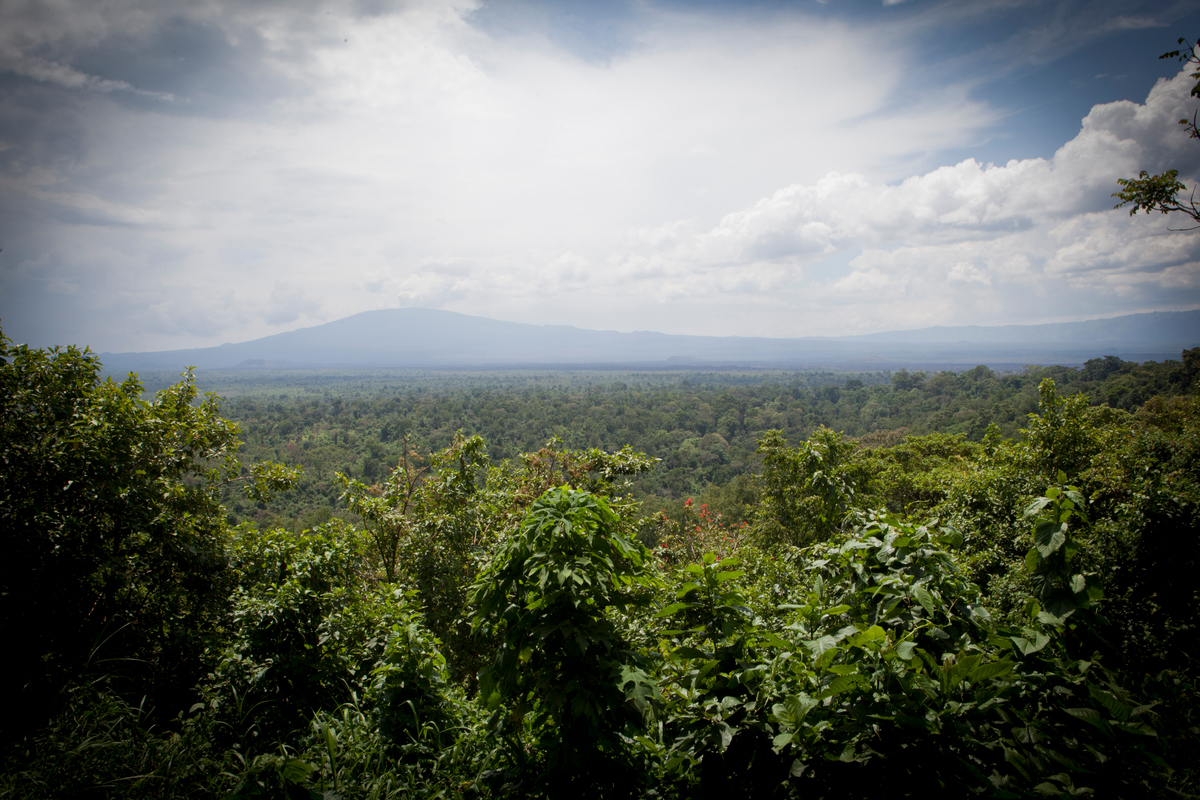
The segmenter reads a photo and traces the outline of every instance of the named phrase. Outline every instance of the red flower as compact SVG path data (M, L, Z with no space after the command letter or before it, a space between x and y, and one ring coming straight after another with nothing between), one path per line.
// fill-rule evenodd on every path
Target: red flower
M690 507L692 504L692 498L687 498L684 503L685 507Z

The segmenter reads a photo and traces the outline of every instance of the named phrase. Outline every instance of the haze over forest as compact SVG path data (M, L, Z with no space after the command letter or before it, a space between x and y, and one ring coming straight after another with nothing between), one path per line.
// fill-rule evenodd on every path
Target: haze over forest
M641 331L630 333L506 322L430 309L400 309L366 312L326 324L246 342L205 349L100 355L108 374L149 369L179 371L190 365L204 369L287 369L333 367L405 368L415 367L489 369L530 366L693 369L699 367L799 368L834 365L876 370L908 366L959 369L981 364L1018 371L1027 363L1077 365L1101 356L1118 356L1130 360L1175 360L1182 350L1200 345L1200 311L1151 313L1104 320L1035 326L942 327L850 337L783 338L684 336Z

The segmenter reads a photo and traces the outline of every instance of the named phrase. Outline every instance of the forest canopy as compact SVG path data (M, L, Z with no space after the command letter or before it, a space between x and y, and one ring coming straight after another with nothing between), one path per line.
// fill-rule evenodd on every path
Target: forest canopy
M483 390L477 387L311 400L199 397L192 374L147 399L138 380L100 381L100 363L88 351L18 347L0 336L0 516L16 569L6 571L0 605L18 691L2 725L0 795L15 797L567 797L891 797L898 794L1154 796L1197 793L1196 613L1200 499L1200 350L1161 365L1097 358L1082 367L854 377L817 386L791 378Z

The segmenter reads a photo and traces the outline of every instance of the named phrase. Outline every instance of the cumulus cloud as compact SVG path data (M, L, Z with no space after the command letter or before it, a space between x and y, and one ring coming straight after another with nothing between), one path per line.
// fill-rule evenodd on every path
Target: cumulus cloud
M0 94L12 116L0 122L0 290L5 324L65 332L109 350L191 346L245 339L378 307L433 306L489 316L610 328L777 335L850 332L937 322L1018 321L1011 316L1085 315L1196 303L1197 239L1170 233L1159 218L1130 219L1110 209L1115 178L1175 167L1194 177L1200 153L1173 123L1188 111L1184 78L1161 82L1143 103L1115 103L1094 107L1077 136L1050 158L988 164L969 159L935 169L911 165L984 138L1003 113L977 97L973 80L947 72L930 80L912 40L881 23L787 12L713 13L638 3L636 30L603 57L584 56L533 26L498 33L474 23L493 6L462 0L358 3L209 0L11 0L0 25ZM857 46L863 39L889 42L886 70ZM1107 15L1099 23L1137 28L1154 21L1133 13ZM914 12L902 34L930 19ZM1034 41L1005 45L1041 53Z
M1200 172L1200 152L1175 123L1191 109L1190 89L1194 81L1185 73L1157 83L1143 105L1125 101L1096 106L1083 121L1080 133L1048 159L1013 160L1004 165L982 164L970 159L889 185L874 183L862 175L831 173L813 184L791 184L741 211L728 214L714 227L704 231L680 222L636 232L629 251L613 272L623 280L653 281L664 276L737 273L758 291L774 291L803 273L803 267L838 252L860 250L843 276L809 286L805 296L879 295L882 315L898 320L903 317L885 304L903 293L914 304L964 291L987 290L994 303L989 321L999 323L1012 311L1009 295L1016 290L1037 293L1063 281L1080 300L1089 297L1100 307L1104 296L1138 283L1158 289L1192 284L1187 279L1200 252L1200 237L1170 231L1160 218L1129 218L1112 210L1111 194L1119 177L1174 167L1194 180ZM723 281L689 280L686 293L701 295L723 291ZM958 323L978 319L969 303L958 313ZM1193 295L1180 298L1186 305L1200 299ZM770 273L776 280L755 280Z

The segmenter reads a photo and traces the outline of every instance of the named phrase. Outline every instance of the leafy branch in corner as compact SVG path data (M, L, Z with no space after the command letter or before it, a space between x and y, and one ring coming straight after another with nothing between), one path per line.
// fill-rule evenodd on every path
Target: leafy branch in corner
M1179 192L1186 190L1186 186L1177 180L1179 170L1168 170L1159 175L1151 175L1143 169L1137 179L1118 179L1121 190L1110 195L1121 200L1114 208L1120 208L1131 203L1130 217L1143 210L1148 214L1155 210L1163 214L1181 212L1198 224L1185 228L1170 230L1192 230L1200 228L1200 208L1195 203L1195 188L1186 202L1180 202L1177 196ZM1176 59L1184 63L1200 66L1200 58L1197 54L1200 38L1193 45L1185 38L1180 38L1177 43L1189 46L1185 49L1170 51L1161 55L1160 59ZM1179 120L1192 138L1200 138L1200 128L1197 124L1200 112L1196 112L1191 119L1184 118ZM1192 97L1200 97L1200 68L1188 75L1196 82L1190 93Z

